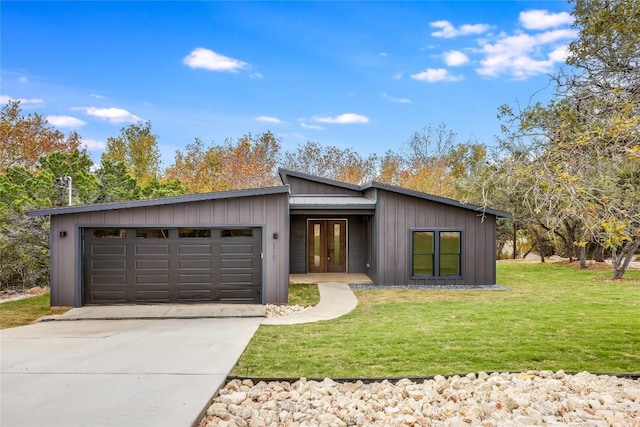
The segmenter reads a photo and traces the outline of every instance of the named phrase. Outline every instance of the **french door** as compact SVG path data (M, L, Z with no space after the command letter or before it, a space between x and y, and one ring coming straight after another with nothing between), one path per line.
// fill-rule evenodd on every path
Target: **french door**
M346 220L338 220L330 219L328 220L308 220L307 241L308 265L307 269L309 273L323 273L327 272L346 273Z

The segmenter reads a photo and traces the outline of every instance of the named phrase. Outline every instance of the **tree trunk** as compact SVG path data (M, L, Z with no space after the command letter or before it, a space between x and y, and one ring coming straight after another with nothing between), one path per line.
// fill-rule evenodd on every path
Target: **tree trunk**
M513 223L513 251L512 258L515 259L517 258L517 224L515 220Z
M595 248L593 253L594 259L597 262L604 262L604 249L602 245L601 244L597 244L596 248Z
M586 264L587 258L587 245L584 245L579 247L579 251L580 269L586 269L587 267L587 262Z
M614 275L613 278L617 280L621 279L626 271L633 257L640 246L640 237L634 241L626 243L622 248L619 255L615 247L612 248L612 266Z

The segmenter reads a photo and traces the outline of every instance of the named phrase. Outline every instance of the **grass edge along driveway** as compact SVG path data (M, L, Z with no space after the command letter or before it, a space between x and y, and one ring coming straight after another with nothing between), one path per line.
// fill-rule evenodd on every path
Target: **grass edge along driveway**
M606 280L611 274L609 270L578 270L574 266L534 263L498 263L498 283L510 287L511 291L445 291L389 290L356 292L359 304L356 310L338 319L308 324L285 326L261 326L230 375L257 377L398 377L486 371L523 371L535 369L623 373L640 373L640 271L628 271L623 282Z

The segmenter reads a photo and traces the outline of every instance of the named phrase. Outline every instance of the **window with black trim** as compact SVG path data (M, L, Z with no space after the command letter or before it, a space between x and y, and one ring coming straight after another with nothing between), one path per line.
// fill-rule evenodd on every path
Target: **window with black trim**
M432 276L436 277L447 276L457 276L461 275L461 231L451 231L421 230L412 232L412 276Z
M179 237L182 238L192 237L199 238L211 238L211 229L203 229L185 228L181 228L178 232Z
M238 237L252 237L253 235L253 230L249 228L245 228L241 229L222 229L221 232L221 237L223 238Z

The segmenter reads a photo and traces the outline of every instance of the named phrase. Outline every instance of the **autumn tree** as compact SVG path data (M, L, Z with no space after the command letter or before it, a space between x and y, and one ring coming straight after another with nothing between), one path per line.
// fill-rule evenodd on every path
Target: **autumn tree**
M375 154L364 157L350 148L341 149L335 146L323 146L316 142L309 141L304 144L298 146L296 150L285 153L283 164L285 168L313 175L355 184L360 184L376 178L378 161Z
M123 163L132 177L135 178L139 185L144 188L154 179L158 179L160 171L160 153L156 135L152 131L150 120L129 125L122 128L118 136L107 138L107 145L106 150L101 159Z
M387 152L381 161L379 180L386 183L398 185L418 191L458 199L463 199L464 195L460 188L462 181L471 177L476 167L484 161L486 154L486 148L483 144L468 141L464 143L458 142L457 134L442 123L437 126L427 125L421 130L416 132L407 140L399 153Z
M72 152L79 148L81 141L80 137L75 131L66 135L49 124L45 118L37 113L29 114L25 116L22 112L19 101L10 101L0 109L0 172L4 172L12 166L21 167L30 171L36 168L39 158L54 152Z
M280 156L280 142L270 131L257 135L247 134L235 140L228 139L221 145L215 145L205 146L201 139L197 138L191 143L186 146L184 151L177 150L174 164L165 170L166 178L176 179L181 182L189 193L195 193L264 187L278 184L276 170Z

